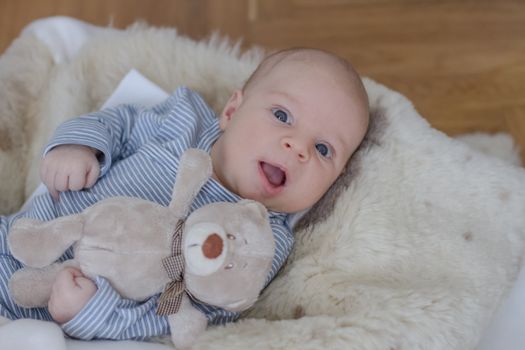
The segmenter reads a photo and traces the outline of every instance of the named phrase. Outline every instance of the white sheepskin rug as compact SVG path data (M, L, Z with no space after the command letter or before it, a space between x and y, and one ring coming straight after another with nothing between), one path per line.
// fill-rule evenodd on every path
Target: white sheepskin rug
M406 350L423 349L474 349L491 317L515 279L522 261L525 245L525 172L522 168L484 154L430 127L406 98L366 78L365 83L371 102L373 123L370 131L347 173L327 195L299 224L295 249L287 264L256 305L241 321L222 327L210 328L197 342L194 349L357 349ZM262 57L257 49L240 56L238 49L219 39L198 43L177 35L175 30L136 26L125 31L112 31L91 40L71 62L56 64L44 45L29 35L19 39L0 59L0 167L0 209L6 212L16 209L38 183L36 168L41 148L58 123L79 114L98 109L128 71L133 67L169 92L182 83L199 91L217 111L233 89L241 84ZM112 348L94 343L92 349Z

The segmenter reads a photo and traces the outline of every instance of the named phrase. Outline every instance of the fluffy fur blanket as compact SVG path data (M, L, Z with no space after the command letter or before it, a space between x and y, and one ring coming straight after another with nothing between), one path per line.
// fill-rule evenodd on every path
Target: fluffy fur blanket
M521 264L525 246L525 170L480 153L430 127L403 96L367 79L365 83L370 97L373 121L371 130L344 177L302 221L296 234L297 244L287 264L275 281L265 290L259 302L239 323L209 329L197 342L196 349L474 349L488 321L514 280ZM127 71L134 67L169 92L182 83L199 91L217 111L233 88L240 85L261 58L261 51L252 50L240 56L238 48L216 38L206 42L195 42L177 35L175 30L135 26L123 32L113 31L94 39L69 63L55 64L47 48L33 36L19 38L0 59L0 208L5 213L15 210L33 190L38 181L36 169L42 146L58 123L76 115L98 109Z

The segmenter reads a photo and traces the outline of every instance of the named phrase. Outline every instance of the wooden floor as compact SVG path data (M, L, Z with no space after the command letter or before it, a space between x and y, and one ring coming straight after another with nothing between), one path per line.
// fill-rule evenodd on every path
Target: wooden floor
M116 27L125 27L140 18L154 25L178 27L180 31L194 38L203 38L215 29L234 38L243 38L245 47L256 43L271 49L292 46L313 46L333 51L349 59L362 75L368 76L401 92L411 99L419 111L436 127L452 135L465 132L479 131L492 132L505 131L510 132L525 151L525 1L517 0L88 0L0 0L0 53L4 50L23 27L36 18L55 15L69 15L100 25L112 24Z

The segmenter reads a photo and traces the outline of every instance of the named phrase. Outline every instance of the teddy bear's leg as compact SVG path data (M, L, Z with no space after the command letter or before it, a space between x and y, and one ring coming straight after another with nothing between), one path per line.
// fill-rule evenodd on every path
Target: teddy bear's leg
M207 327L207 319L203 313L192 306L191 302L188 296L184 293L181 305L179 311L176 313L168 316L172 340L177 350L178 349L189 349L195 340Z
M43 268L34 268L28 267L20 269L13 274L9 282L9 289L13 299L20 306L29 308L36 307L46 307L51 293L52 286L58 273L65 267L78 267L78 263L74 260L68 260L62 263L55 263Z
M8 236L8 242L12 255L17 259L26 265L33 267L43 267L48 265L55 261L75 242L81 238L83 230L83 216L80 214L57 218L57 219L46 222L25 218L17 220L12 227Z

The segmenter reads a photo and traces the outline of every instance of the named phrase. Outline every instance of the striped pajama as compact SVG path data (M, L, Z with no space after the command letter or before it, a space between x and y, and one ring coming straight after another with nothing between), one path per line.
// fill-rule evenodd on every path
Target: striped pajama
M0 219L0 315L13 319L28 318L51 320L46 308L23 309L14 304L8 293L8 278L22 265L11 256L6 243L10 225L19 217L28 217L46 220L79 212L102 199L115 196L139 197L165 205L169 204L181 154L188 148L199 148L209 152L214 142L220 134L217 117L198 94L182 86L163 103L151 108L143 108L131 105L124 105L83 116L63 123L57 130L44 152L63 144L80 144L98 149L101 153L101 174L97 182L92 188L80 191L60 193L60 201L54 202L48 193L35 197L28 210ZM121 298L104 278L98 276L95 281L98 289L95 295L74 319L62 325L63 330L70 336L81 339L140 339L169 333L167 318L155 314L158 294L141 303ZM270 221L276 243L276 252L267 282L271 281L285 261L293 245L293 235L286 222L287 214L270 212ZM242 198L226 189L214 179L210 179L203 187L192 204L192 210L216 201L236 202ZM240 314L201 304L193 304L206 315L210 324L222 324L236 320ZM70 249L60 260L72 258Z

